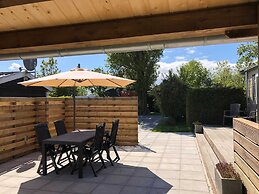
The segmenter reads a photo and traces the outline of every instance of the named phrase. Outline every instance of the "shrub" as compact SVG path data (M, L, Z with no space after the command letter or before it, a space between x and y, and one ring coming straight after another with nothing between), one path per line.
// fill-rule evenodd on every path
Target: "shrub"
M197 89L189 89L187 93L186 104L186 122L189 126L195 121L200 121L205 124L222 124L224 110L229 110L230 104L235 103L240 103L243 108L245 107L245 95L243 89L229 88L201 88Z
M217 163L216 166L216 167L223 178L227 178L240 179L239 175L238 175L234 169L233 165L230 163L225 163L219 162L221 163Z
M170 72L168 76L164 79L160 85L159 89L158 102L160 109L163 114L163 115L171 117L173 120L177 121L184 117L185 117L186 99L186 88L185 84L181 81L179 77L171 72Z

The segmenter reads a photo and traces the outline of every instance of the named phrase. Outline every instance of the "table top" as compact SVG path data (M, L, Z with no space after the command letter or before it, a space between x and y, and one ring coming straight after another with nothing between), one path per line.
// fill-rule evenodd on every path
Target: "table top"
M43 142L43 144L58 144L63 145L61 144L70 145L77 145L84 144L94 138L95 134L95 130L89 130L87 131L81 131L73 132L65 134L58 136L53 137L48 139L45 139Z

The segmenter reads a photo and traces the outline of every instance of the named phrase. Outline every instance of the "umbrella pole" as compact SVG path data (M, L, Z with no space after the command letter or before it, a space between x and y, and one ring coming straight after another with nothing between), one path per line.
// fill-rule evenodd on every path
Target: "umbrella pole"
M75 132L76 128L76 110L75 95L75 86L73 89L73 129Z

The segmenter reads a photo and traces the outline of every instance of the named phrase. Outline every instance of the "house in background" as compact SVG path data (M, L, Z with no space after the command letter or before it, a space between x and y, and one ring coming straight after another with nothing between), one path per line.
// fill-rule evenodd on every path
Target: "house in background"
M255 66L253 67L241 72L245 75L246 93L246 98L247 104L257 104L257 88L258 70L258 66Z
M45 87L26 87L17 83L34 78L34 75L26 71L19 71L17 72L0 72L0 97L46 97L49 90L49 88Z

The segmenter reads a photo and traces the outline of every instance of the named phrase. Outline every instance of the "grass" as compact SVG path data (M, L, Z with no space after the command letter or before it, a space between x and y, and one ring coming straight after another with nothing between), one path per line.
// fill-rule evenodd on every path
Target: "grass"
M161 119L159 123L152 131L157 132L192 132L191 127L189 127L184 123L180 123L174 124L170 118L163 118L165 119Z

